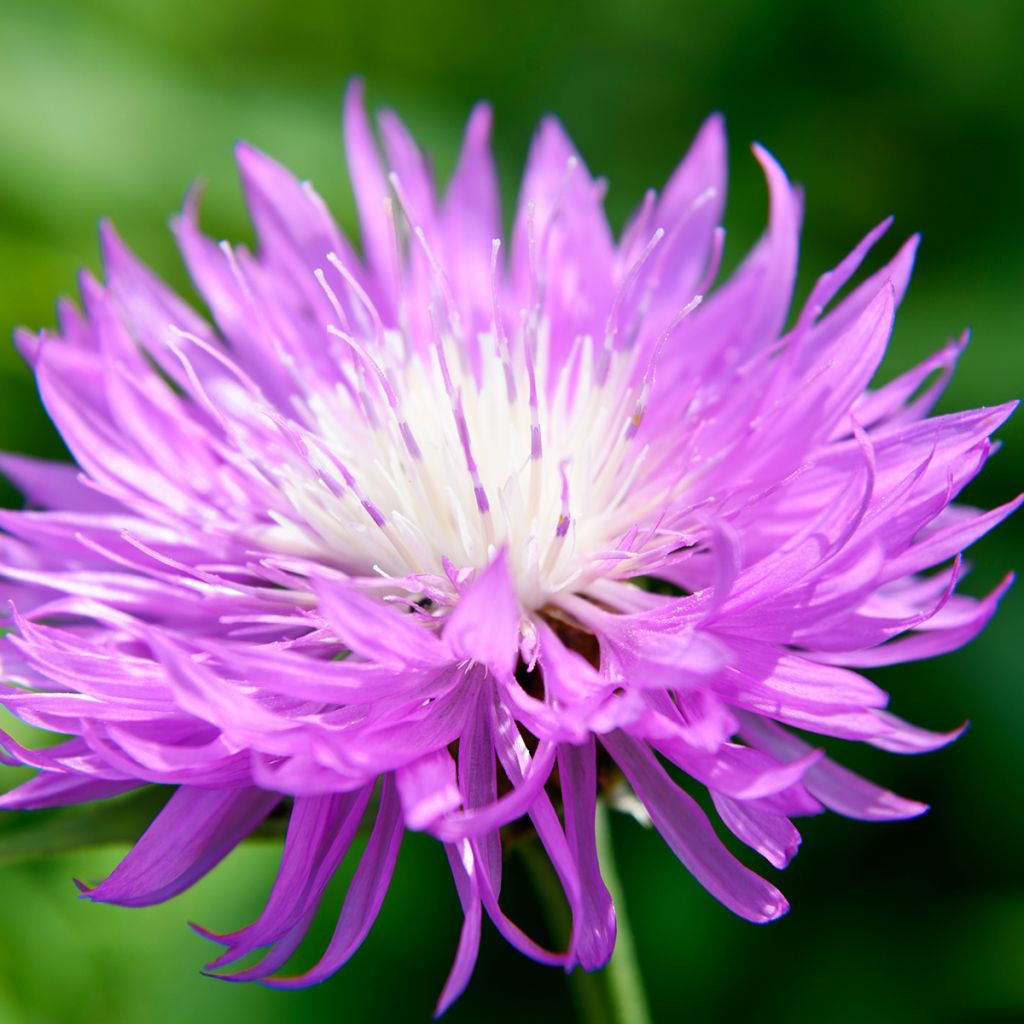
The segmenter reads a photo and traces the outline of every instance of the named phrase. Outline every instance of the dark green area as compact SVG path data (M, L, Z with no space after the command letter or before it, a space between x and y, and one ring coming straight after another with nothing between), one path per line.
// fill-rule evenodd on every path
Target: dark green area
M882 216L898 216L886 254L912 230L924 232L922 255L896 330L887 374L905 368L970 323L975 335L942 408L998 403L1021 393L1024 210L1024 5L1014 2L706 3L592 0L590 4L329 3L4 0L0 9L0 327L51 324L55 296L74 291L77 267L97 268L96 219L110 215L131 245L177 286L189 290L165 225L194 178L207 181L204 221L215 236L250 238L231 158L232 141L244 137L314 180L349 230L355 225L337 130L341 88L355 71L367 76L370 104L395 106L432 153L443 178L453 165L463 119L477 97L494 101L499 165L511 198L534 123L549 109L559 113L593 170L610 178L609 210L619 226L647 186L662 184L706 113L721 108L729 120L733 173L728 219L730 264L761 229L766 199L747 141L764 142L808 191L800 293ZM919 821L881 827L824 817L805 822L805 850L778 880L795 907L788 919L761 929L736 920L698 888L658 838L623 819L615 822L623 877L657 1021L1004 1021L1024 1017L1024 825L1020 811L1022 699L1018 638L1024 598L1010 593L999 618L973 647L941 661L877 674L901 716L940 729L970 717L973 727L953 748L921 759L843 748L848 762L935 808ZM407 841L383 915L363 950L339 976L313 992L281 993L211 981L196 973L211 948L185 926L190 919L223 931L251 921L271 883L277 852L270 842L244 848L195 889L166 907L129 911L76 901L71 876L95 881L115 864L122 846L86 851L0 870L0 1020L7 1024L214 1020L260 1024L427 1020L455 949L460 914L444 858L438 845L415 836ZM570 992L562 976L515 955L488 930L477 975L447 1021L569 1020ZM19 360L6 346L0 352L0 447L52 455L62 451ZM981 506L1005 501L1020 487L1024 432L1019 416L1001 433L1006 445L967 496ZM1010 524L975 547L970 588L979 593L1013 565L1021 548L1021 525ZM507 909L543 930L524 872L513 867L507 885Z

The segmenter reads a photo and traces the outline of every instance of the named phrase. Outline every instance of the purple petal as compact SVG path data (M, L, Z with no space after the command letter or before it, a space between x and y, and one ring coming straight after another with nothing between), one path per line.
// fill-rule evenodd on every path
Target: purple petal
M183 786L179 788L133 848L106 880L86 893L91 900L127 906L145 906L165 901L185 890L206 874L261 823L281 799L280 795L255 789L227 790L202 790Z
M404 615L395 608L359 592L353 587L340 581L322 579L315 582L314 587L318 600L318 610L344 645L367 659L384 665L439 664L443 658L444 651L441 645L409 615Z
M707 818L694 801L676 786L644 745L633 740L620 731L602 737L602 741L625 774L637 795L646 808L659 832L694 877L717 899L736 914L757 924L777 919L789 909L788 903L777 889L742 865L725 848L715 834Z
M461 932L455 959L435 1009L435 1019L441 1016L464 990L470 979L478 956L481 933L482 909L472 848L467 839L454 844L446 844L446 851L451 866L464 916Z
M562 745L558 754L559 774L563 798L565 828L580 879L582 909L573 933L573 954L585 970L593 970L604 965L610 957L615 944L616 922L614 906L600 873L596 847L595 824L597 780L594 742L592 738L580 746Z
M786 817L768 813L743 801L739 801L712 791L712 799L723 821L734 835L747 845L762 855L776 868L785 868L797 851L801 840L798 831Z
M486 666L499 677L511 675L518 659L518 642L521 613L509 569L507 553L503 550L464 593L446 622L443 638L454 658L471 660Z
M72 509L89 512L110 513L116 511L118 506L102 494L83 484L81 470L76 466L64 463L46 461L3 452L0 456L0 471L22 492L30 503L45 508Z
M379 911L391 879L403 835L401 807L393 780L389 775L383 783L376 823L348 889L335 932L324 955L313 968L297 976L266 979L265 984L277 988L299 988L319 983L337 971L356 951L369 931Z
M252 967L228 977L236 981L266 977L285 963L304 936L328 884L351 846L373 788L366 788L349 794L296 798L285 839L280 869L267 903L258 920L247 927L228 935L219 936L203 931L208 938L228 946L227 951L207 966L207 970L214 970L238 961L260 947L277 944L268 956Z
M123 781L111 781L70 774L57 774L43 773L5 793L0 796L0 810L29 810L70 805L107 799L139 788L140 783L133 780Z
M928 810L927 805L901 797L870 782L826 758L821 760L806 773L803 781L806 788L829 808L845 816L868 821L885 820L899 820L917 816ZM744 733L754 742L780 759L791 759L803 756L812 748L780 727L756 716L743 715Z
M447 749L440 749L396 769L395 778L402 805L406 827L416 831L428 829L439 819L460 806L462 799L456 780L455 763Z
M344 136L347 161L358 210L362 237L369 264L387 297L391 294L396 269L392 227L388 220L386 203L390 203L390 194L364 104L364 83L359 79L353 79L346 92L344 107Z

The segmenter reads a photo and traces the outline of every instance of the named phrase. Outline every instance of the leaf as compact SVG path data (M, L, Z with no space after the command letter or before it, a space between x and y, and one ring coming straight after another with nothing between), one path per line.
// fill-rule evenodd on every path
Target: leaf
M87 847L115 843L132 843L142 834L169 797L171 790L166 787L148 787L138 792L99 803L32 811L5 811L0 814L0 864L9 864L42 857L52 856Z
M150 786L131 794L97 803L34 811L0 811L0 866L60 855L85 848L111 844L132 844L140 837L168 800L173 790L167 786ZM253 832L250 839L279 839L284 833L288 816L279 809Z

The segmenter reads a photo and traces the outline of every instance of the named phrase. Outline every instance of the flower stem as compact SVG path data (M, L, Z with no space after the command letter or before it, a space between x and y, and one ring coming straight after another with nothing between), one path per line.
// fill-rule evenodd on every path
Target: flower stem
M616 910L617 931L615 948L610 961L603 971L607 986L612 1020L617 1024L651 1024L652 1020L628 915L613 850L609 810L603 800L598 800L596 810L596 842L602 875L612 897Z
M651 1017L612 849L609 811L599 799L596 812L596 839L602 874L616 907L617 933L615 950L609 963L600 971L588 972L578 967L570 973L569 978L578 1019L583 1024L651 1024ZM540 900L552 931L560 941L567 942L571 934L572 920L560 883L551 864L538 839L534 837L516 845Z
M559 942L567 943L571 935L572 921L560 882L539 840L535 836L516 845L541 903L551 931ZM577 1017L581 1024L618 1024L617 1020L612 1016L602 972L587 972L577 967L568 975Z

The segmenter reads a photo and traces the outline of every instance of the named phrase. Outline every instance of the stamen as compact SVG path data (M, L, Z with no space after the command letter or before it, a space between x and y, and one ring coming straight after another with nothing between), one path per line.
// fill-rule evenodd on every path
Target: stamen
M402 438L411 457L415 460L421 459L421 452L408 424L403 416L400 404L387 376L379 365L353 337L332 325L328 325L328 331L351 347L358 355L367 369L373 374L384 395L389 406L394 414Z
M496 345L503 367L509 406L515 405L517 394L508 341L505 331L498 296L498 257L501 244L501 240L495 237L492 241L491 266L491 280L492 318L495 331Z
M535 202L525 208L526 294L515 334L510 338L501 305L505 293L500 238L491 240L490 269L491 339L482 331L463 339L461 316L445 266L425 230L413 222L401 180L390 174L392 197L384 206L394 237L396 304L378 307L359 281L359 271L331 251L314 274L332 322L324 325L336 371L327 382L312 374L286 414L265 400L240 420L251 461L262 451L263 463L241 463L239 479L261 488L271 483L281 505L268 501L267 524L254 529L258 539L298 559L325 545L324 562L367 576L378 573L408 602L411 594L427 594L441 617L473 573L482 569L501 545L508 547L519 599L528 610L598 580L653 562L674 542L659 516L667 495L689 487L695 470L684 443L667 444L648 431L638 443L662 352L675 327L700 301L703 291L655 337L640 330L657 285L656 264L668 237L660 227L639 247L657 207L652 193L640 213L626 265L605 318L604 339L596 340L583 325L573 339L552 338L552 320L545 308L545 265L559 245L570 187L597 203L600 184L572 182L579 164L571 158L541 225ZM285 362L290 350L263 323L242 262L232 270L254 307L254 321ZM277 465L267 458L265 418L288 440ZM423 309L407 308L423 321L413 339L404 316L414 287ZM722 250L718 234L701 286L713 279ZM297 355L309 352L294 339Z
M598 363L596 378L599 387L606 383L612 354L618 329L618 317L622 303L634 284L644 264L665 235L664 229L658 228L627 274L616 295L606 323L604 341Z
M640 237L645 234L657 200L657 192L652 188L646 191L639 210L624 232L619 245L619 252L623 257L631 254Z
M369 317L373 328L373 333L382 349L386 348L385 329L378 310L364 290L349 270L334 252L329 252L326 258L331 265L343 279L358 301L359 305Z
M247 304L268 337L276 359L288 372L300 393L304 390L306 380L316 378L312 368L307 366L303 371L298 368L293 352L289 351L271 322L270 317L264 305L258 298L242 268L232 247L227 241L222 241L217 245L224 255L234 278Z
M348 318L336 294L327 281L324 273L321 267L314 268L314 276L327 298L339 322L341 328L351 333L351 327L349 323Z

